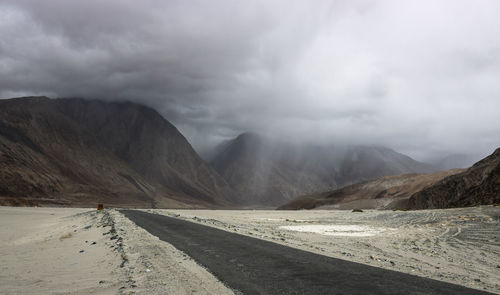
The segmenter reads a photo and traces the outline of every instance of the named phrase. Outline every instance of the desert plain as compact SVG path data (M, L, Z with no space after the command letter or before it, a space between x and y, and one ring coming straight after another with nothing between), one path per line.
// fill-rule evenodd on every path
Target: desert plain
M355 212L348 210L319 210L285 211L263 210L186 210L144 209L148 212L165 215L332 257L434 279L485 291L500 294L500 207L481 206L468 208L412 211L370 210ZM238 292L227 287L207 270L182 252L137 226L115 209L96 210L81 208L24 208L0 207L0 294L233 294Z

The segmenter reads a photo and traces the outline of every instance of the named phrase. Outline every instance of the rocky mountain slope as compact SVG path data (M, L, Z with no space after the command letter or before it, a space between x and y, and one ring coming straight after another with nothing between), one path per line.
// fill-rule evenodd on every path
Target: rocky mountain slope
M280 207L279 209L286 210L311 209L318 208L355 209L353 208L366 209L383 209L406 208L409 198L416 192L439 181L448 176L462 172L464 169L453 169L455 170L442 171L429 174L405 174L380 177L373 180L363 182L347 186L339 189L316 194L302 196Z
M500 203L500 148L494 151L494 153L478 162L464 172L447 177L435 184L425 188L411 196L408 203L408 209L415 209L447 208L460 207L465 207L483 204L496 204Z
M497 149L493 154L478 162L468 169L455 169L428 174L407 174L383 177L376 179L317 194L313 194L302 196L280 207L280 209L289 209L294 210L298 209L329 208L347 209L362 208L380 208L391 209L395 208L412 209L427 209L442 208L465 207L479 205L500 204L500 149Z
M203 207L226 206L231 203L231 192L225 181L211 168L204 163L177 129L152 109L131 103L110 103L77 99L49 99L42 96L0 100L0 204L21 205L39 205L48 204L94 206L97 202L123 206L156 207Z
M225 142L217 148L218 152L210 163L238 194L239 202L251 206L279 206L301 195L328 190L334 188L381 176L405 173L415 173L432 171L432 167L414 160L409 157L384 147L360 146L341 147L331 146L315 146L311 145L301 146L283 142L274 141L268 138L252 133L245 133L232 140Z

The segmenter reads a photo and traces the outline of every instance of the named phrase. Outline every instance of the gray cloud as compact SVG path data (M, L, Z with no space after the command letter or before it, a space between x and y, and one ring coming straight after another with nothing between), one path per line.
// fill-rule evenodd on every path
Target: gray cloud
M172 1L96 0L76 1L54 0L2 0L0 7L0 97L41 94L56 97L81 97L137 101L154 107L177 126L195 146L201 149L225 138L250 130L302 141L327 141L386 145L421 159L437 153L488 153L500 145L500 4L497 0L379 1Z

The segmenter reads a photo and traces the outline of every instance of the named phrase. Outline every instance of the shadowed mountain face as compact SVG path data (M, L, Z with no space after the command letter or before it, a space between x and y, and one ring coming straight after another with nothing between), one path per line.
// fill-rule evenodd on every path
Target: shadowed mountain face
M218 171L237 193L240 202L250 206L276 206L281 205L301 195L328 190L334 188L381 176L405 173L415 173L432 171L432 167L414 160L387 148L363 146L346 147L324 146L309 146L301 147L281 142L274 142L257 134L245 133L230 141L224 143L217 147L217 153L211 161L212 166Z
M98 202L126 206L152 207L204 207L225 206L230 204L230 190L225 181L214 171L204 163L177 129L152 109L130 103L111 103L73 99L50 99L41 97L0 100L0 203L5 204L28 204L94 205Z
M500 147L491 155L478 162L462 173L450 176L431 186L427 187L416 193L409 199L408 208L415 209L448 208L473 206L482 204L486 205L500 203Z

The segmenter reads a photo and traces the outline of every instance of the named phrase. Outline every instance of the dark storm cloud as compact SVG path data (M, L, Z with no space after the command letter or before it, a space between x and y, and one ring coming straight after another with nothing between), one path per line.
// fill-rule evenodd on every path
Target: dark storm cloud
M200 148L247 130L269 133L297 140L384 144L420 158L438 152L487 153L500 144L500 17L500 1L463 1L172 1L92 0L80 1L50 0L42 1L0 1L0 97L43 94L55 97L81 97L138 101L154 107L181 129L194 145Z

